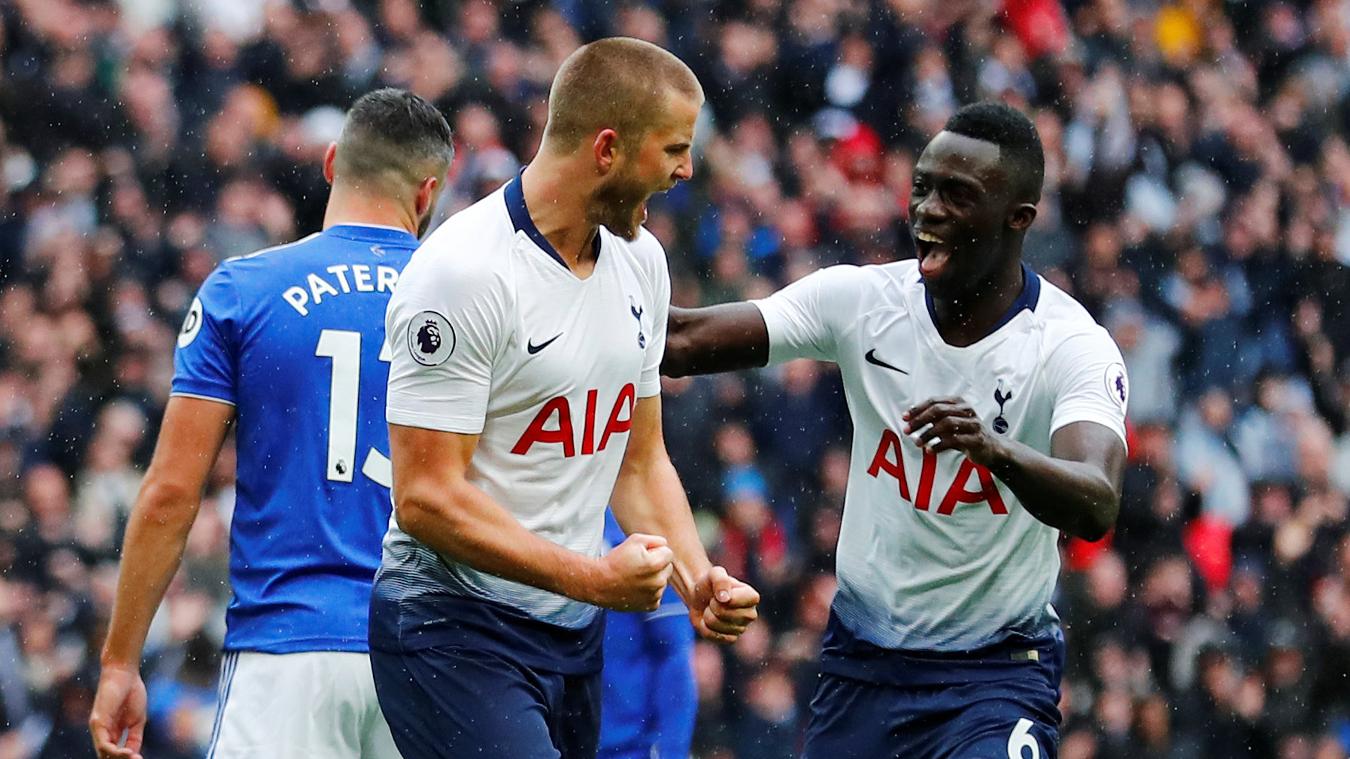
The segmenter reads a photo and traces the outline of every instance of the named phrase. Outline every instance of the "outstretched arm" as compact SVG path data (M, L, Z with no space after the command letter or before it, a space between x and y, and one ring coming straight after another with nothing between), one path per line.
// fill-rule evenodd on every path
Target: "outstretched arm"
M766 323L759 308L749 302L738 302L693 309L670 308L665 353L661 366L662 374L673 377L731 371L765 366L769 357L769 338Z
M141 486L124 539L118 584L108 632L101 657L102 669L89 726L99 757L138 757L145 723L145 690L139 674L142 651L150 623L181 560L188 534L200 506L202 491L236 409L230 404L176 395L169 400L152 462ZM126 746L119 745L126 731Z

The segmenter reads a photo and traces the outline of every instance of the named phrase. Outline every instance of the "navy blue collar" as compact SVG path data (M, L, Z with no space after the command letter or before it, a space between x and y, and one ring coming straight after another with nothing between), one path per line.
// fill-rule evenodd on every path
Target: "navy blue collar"
M1034 311L1038 303L1041 286L1039 277L1023 262L1021 266L1024 280L1022 289L1018 296L1001 318L983 335L975 341L983 340L1007 324L1019 313L1023 310ZM925 301L930 317L935 328L938 323L933 300L925 285ZM921 275L920 282L924 282Z
M506 185L504 193L505 201L510 218L516 231L524 231L537 246L570 272L570 268L562 257L537 227L530 216L524 196L522 179L524 168ZM601 237L598 227L593 239L593 251L598 262L601 246Z

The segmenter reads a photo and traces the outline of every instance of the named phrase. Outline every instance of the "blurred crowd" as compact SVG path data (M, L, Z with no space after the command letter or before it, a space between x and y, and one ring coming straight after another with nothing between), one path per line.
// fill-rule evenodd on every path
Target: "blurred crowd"
M1025 248L1029 265L1083 302L1119 343L1131 375L1130 457L1118 530L1103 543L1067 542L1058 604L1071 647L1062 702L1064 759L1136 757L1334 759L1350 752L1350 1L1344 0L425 0L0 0L0 759L90 757L85 726L116 575L117 550L169 389L175 332L195 289L219 261L317 230L327 194L318 163L353 97L381 84L410 88L444 109L459 146L438 221L497 187L534 154L556 65L583 41L615 33L662 43L691 63L707 90L694 179L653 202L648 225L669 252L678 306L761 296L826 264L888 262L912 255L905 215L912 166L921 147L962 102L1002 98L1032 113L1046 147L1046 191ZM795 756L817 672L815 662L834 587L831 571L848 464L850 425L834 368L798 361L772 370L664 383L667 440L716 559L763 591L762 621L731 649L698 644L699 758L771 759ZM149 757L200 757L213 723L234 465L227 445L190 538L184 564L152 629L145 669L150 701Z

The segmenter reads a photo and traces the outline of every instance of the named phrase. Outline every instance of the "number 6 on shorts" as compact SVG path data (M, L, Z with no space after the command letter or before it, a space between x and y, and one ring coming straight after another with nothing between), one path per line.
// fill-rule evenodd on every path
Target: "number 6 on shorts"
M1031 735L1030 731L1034 724L1031 720L1022 717L1016 724L1008 739L1007 750L1009 759L1040 759L1040 750L1035 738ZM1024 749L1030 749L1029 757L1024 753Z

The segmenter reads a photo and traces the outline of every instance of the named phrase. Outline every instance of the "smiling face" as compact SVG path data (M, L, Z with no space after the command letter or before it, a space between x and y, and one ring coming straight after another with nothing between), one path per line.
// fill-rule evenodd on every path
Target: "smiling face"
M613 233L630 241L637 238L640 226L646 221L648 199L656 192L669 190L681 181L686 181L693 176L692 147L696 119L703 101L672 89L667 92L664 114L649 127L634 147L619 150L621 157L595 191L589 215L591 222L605 226Z
M1009 175L1008 162L1001 160L1001 148L994 143L943 130L928 144L915 166L909 209L921 274L934 297L955 299L974 294L1007 266L1017 264L1021 235L1035 217L1035 205L1017 200L1017 185Z

